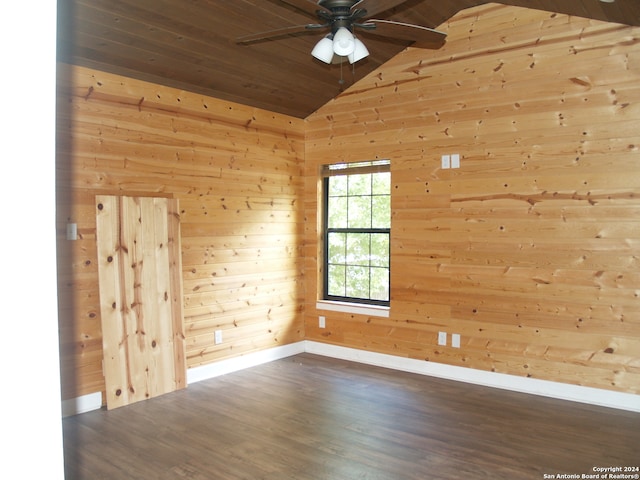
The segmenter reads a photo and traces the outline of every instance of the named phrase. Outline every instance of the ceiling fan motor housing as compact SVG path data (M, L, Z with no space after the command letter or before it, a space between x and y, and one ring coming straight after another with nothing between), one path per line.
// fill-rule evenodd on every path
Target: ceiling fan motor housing
M318 10L317 14L319 18L325 21L331 26L332 34L335 34L339 28L344 27L353 33L353 25L354 21L365 16L367 12L363 9L357 9L352 11L352 7L359 2L356 0L320 0L317 4L325 10Z
M359 3L359 0L319 0L318 5L324 8L332 11L339 8L344 9L348 12L356 3Z

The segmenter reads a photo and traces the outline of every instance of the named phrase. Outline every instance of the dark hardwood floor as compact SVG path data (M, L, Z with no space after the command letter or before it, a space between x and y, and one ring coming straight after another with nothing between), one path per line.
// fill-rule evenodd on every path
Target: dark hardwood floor
M63 421L66 479L194 479L198 480L225 479L346 479L541 479L560 474L593 474L593 467L640 466L640 414L527 395L395 371L307 354L303 354L191 385L187 389L111 411L101 410L67 418Z

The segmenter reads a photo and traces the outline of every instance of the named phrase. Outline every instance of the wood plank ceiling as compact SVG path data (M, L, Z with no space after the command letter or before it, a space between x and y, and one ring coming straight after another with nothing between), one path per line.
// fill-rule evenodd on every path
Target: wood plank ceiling
M301 118L305 118L354 82L366 75L404 49L409 43L383 40L363 33L362 38L370 52L370 56L354 65L326 65L310 56L310 51L324 33L316 31L247 45L237 45L234 40L243 35L290 26L313 23L317 20L279 0L58 0L58 57L60 61L98 69ZM640 0L617 0L613 3L605 3L598 0L506 0L501 3L632 25L640 25ZM489 2L478 0L408 0L399 6L378 14L376 18L389 19L436 28L461 10Z

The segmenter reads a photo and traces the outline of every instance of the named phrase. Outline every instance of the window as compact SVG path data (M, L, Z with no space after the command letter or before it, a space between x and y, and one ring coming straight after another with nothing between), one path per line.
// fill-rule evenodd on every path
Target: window
M390 194L390 165L388 160L330 165L323 168L324 194L324 299L389 306L390 297L390 229L391 217Z

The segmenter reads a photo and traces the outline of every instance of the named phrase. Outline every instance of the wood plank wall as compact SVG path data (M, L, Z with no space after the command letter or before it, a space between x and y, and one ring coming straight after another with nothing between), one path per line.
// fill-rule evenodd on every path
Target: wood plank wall
M640 29L527 9L490 4L461 12L439 28L449 32L447 44L437 52L409 48L308 118L306 132L307 293L305 318L307 339L434 362L640 394ZM392 298L389 318L316 310L318 270L318 168L327 162L364 160L390 157L392 168ZM461 169L441 169L441 154L461 154ZM437 331L449 333L448 346L437 346ZM461 333L461 349L450 347L451 333ZM318 329L318 315L326 315L326 329Z
M300 201L303 185L304 124L302 120L83 68L59 64L57 150L59 308L63 399L104 390L96 244L95 196L103 194L178 198L180 204L187 367L194 366L303 339L303 221ZM77 223L79 240L67 241L65 235L67 223ZM223 343L215 346L214 331L223 331Z

